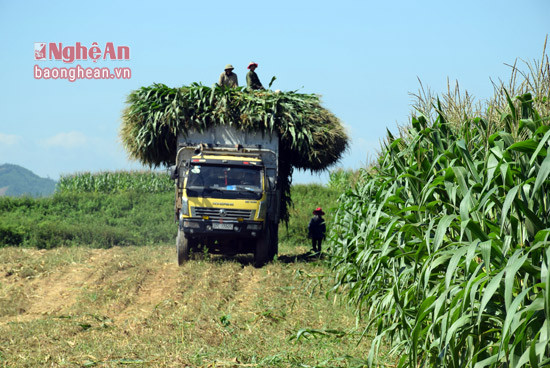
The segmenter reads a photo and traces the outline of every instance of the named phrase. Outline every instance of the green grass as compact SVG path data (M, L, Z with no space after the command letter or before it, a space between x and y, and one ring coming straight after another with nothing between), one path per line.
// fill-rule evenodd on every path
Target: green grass
M197 253L182 267L177 267L174 243L176 226L172 220L173 193L65 191L48 198L0 198L0 221L4 241L10 237L20 246L0 248L0 367L71 366L116 367L120 366L167 367L364 367L364 353L370 346L370 334L362 337L363 329L357 325L353 310L333 294L327 297L329 272L323 260L309 254L309 242L306 238L306 228L313 208L323 206L329 226L337 194L334 189L318 185L294 185L292 189L293 206L288 226L281 223L279 257L261 269L253 268L251 255L227 257ZM60 245L85 245L68 247Z

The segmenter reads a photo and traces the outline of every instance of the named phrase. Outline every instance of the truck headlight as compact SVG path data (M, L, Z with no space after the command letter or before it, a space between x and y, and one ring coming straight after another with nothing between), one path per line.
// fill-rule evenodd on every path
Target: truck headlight
M247 227L248 230L261 230L262 226L261 224L248 224Z
M183 224L184 227L187 228L200 228L200 224L198 222L188 221L184 221Z
M183 197L182 196L182 201L181 214L184 215L189 216L189 212L188 199Z

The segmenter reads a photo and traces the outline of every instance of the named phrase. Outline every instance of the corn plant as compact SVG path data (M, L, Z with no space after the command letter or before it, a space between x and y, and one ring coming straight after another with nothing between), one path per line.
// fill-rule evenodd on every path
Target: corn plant
M333 190L340 193L343 192L351 186L356 184L357 180L359 176L359 170L357 170L338 168L340 169L332 170L329 175L328 187Z
M102 172L94 173L86 172L62 176L57 185L57 192L86 192L115 193L127 191L134 191L148 193L161 193L173 190L174 184L168 174L149 171L118 171L116 172Z
M441 114L449 124L459 127L464 120L479 117L490 123L488 127L491 134L502 128L500 117L503 111L507 110L509 95L520 96L529 93L534 96L532 103L534 108L543 116L550 116L550 106L549 102L550 96L550 61L546 51L548 36L546 36L541 59L531 61L517 60L510 66L510 77L505 81L501 80L493 81L494 95L483 103L477 100L467 91L462 91L458 83L451 84L448 79L447 84L447 90L440 97L434 96L429 88L423 86L421 82L419 92L411 94L414 98L413 106L414 110L430 119L434 119Z
M368 359L372 365L383 338L391 342L391 353L399 354L399 367L430 366L462 367L541 366L550 364L550 281L548 271L550 263L550 157L547 153L550 135L549 117L540 115L533 107L534 97L526 93L513 100L508 97L509 109L497 123L478 118L465 120L461 125L451 124L440 114L432 124L423 116L412 119L412 126L399 139L390 134L377 168L362 174L357 185L342 195L331 233L331 263L336 275L335 288L346 292L359 313L369 313L371 323L367 328L375 329L376 335ZM495 133L491 131L495 125L505 128Z

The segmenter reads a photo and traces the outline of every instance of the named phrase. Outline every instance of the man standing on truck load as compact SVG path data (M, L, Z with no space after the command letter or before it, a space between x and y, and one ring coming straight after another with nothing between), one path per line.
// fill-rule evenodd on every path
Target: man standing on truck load
M321 217L325 214L320 206L313 211L313 216L309 223L308 228L308 237L312 239L312 244L313 252L317 253L321 253L321 245L322 241L325 237L326 229L325 220Z
M233 71L234 67L230 64L229 64L225 66L225 70L221 74L219 80L218 85L223 86L234 88L232 87L238 87L238 81L237 76Z
M259 78L255 72L255 70L258 66L258 64L254 62L251 62L247 67L250 71L248 72L246 76L247 84L248 88L252 89L253 90L263 90L264 88L259 79Z

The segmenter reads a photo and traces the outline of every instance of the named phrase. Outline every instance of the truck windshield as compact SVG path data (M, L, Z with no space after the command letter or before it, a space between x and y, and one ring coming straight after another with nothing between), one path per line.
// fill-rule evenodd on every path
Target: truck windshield
M195 197L225 198L230 199L246 198L247 199L260 199L262 195L262 168L252 167L213 165L192 165L189 171L186 188L188 196Z

